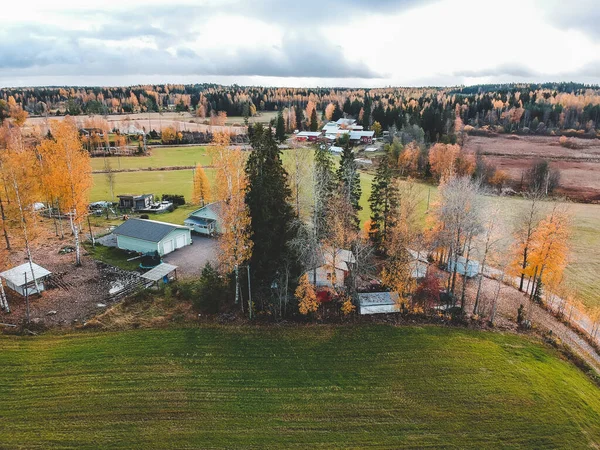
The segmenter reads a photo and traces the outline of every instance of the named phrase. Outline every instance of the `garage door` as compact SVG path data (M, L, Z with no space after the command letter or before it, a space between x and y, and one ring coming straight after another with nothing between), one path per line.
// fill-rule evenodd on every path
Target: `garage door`
M166 254L170 253L174 251L174 241L172 240L166 240L168 241L164 241L163 246L164 254Z
M185 246L185 236L183 235L181 235L176 237L176 246L175 244L176 249L181 248Z

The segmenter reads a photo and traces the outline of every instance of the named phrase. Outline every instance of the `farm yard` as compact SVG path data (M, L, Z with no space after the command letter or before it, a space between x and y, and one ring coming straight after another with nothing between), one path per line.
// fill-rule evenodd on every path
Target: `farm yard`
M439 327L402 327L368 325L304 327L204 327L198 328L45 335L28 339L0 336L0 362L0 444L7 448L172 448L187 447L268 448L445 447L476 448L588 448L600 441L600 394L590 380L555 351L525 337Z
M536 136L499 135L494 137L469 136L465 142L465 150L471 152L479 152L487 162L508 174L513 184L519 185L523 175L535 162L541 159L549 160L551 167L561 170L560 188L556 191L560 195L564 195L575 201L600 202L600 139L584 139L572 138L573 148L566 148L560 145L558 137Z
M567 281L580 300L589 306L600 305L600 280L597 276L600 270L600 255L596 250L600 244L600 205L576 203L569 203L568 208L573 217L573 229L571 261L567 270ZM190 199L193 185L192 170L139 171L115 173L115 195L129 193L179 193ZM154 168L191 165L198 162L209 165L210 161L204 147L178 147L152 149L151 157L119 157L121 167L131 169ZM503 214L504 219L509 226L520 209L525 208L525 202L517 197L491 197L485 197L486 202L498 202ZM362 170L361 175L362 193L360 203L362 210L358 213L362 223L369 219L370 213L368 199L371 192L372 172ZM105 174L95 173L91 197L92 201L106 200L111 197ZM420 191L419 213L424 224L426 215L427 199L429 193L431 203L435 201L437 194L437 187L419 183ZM168 214L161 215L160 220L180 224L195 207L187 206ZM104 158L93 158L92 163L95 170L102 170ZM205 170L211 184L214 178L214 172L210 167ZM117 157L110 158L113 169L118 167ZM290 157L291 150L283 151L284 161ZM486 141L491 138L476 138ZM546 202L548 209L552 203ZM567 150L559 147L557 151ZM468 145L473 145L470 139Z

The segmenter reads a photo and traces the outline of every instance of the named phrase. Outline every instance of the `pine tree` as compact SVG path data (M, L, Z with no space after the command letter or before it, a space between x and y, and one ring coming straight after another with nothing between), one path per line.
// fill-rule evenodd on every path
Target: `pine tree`
M398 193L389 154L383 158L378 167L372 183L372 190L369 199L371 210L371 227L369 231L369 236L377 249L381 252L388 232L394 224L398 205Z
M284 142L286 138L285 133L285 124L282 111L279 111L276 123L276 138L280 143Z
M362 209L359 203L361 195L360 177L356 163L354 160L354 155L348 142L346 144L341 155L340 164L337 174L339 185L339 189L342 199L350 205L353 211L353 216L349 221L348 226L352 226L358 230L360 223L358 216L358 212Z
M288 202L291 196L291 192L287 179L288 175L283 167L280 152L270 130L257 123L255 127L251 143L253 150L247 161L246 168L248 183L245 200L250 213L251 223L251 239L253 243L253 253L250 263L252 268L253 286L258 299L257 307L264 309L273 305L272 287L281 286L280 277L287 275L285 279L293 279L296 275L296 259L288 244L293 236L292 224L295 218L292 206ZM290 273L284 273L288 268Z

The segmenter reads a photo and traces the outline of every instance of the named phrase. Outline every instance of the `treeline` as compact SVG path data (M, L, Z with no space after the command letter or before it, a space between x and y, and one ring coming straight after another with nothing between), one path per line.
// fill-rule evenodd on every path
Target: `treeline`
M497 132L519 132L544 134L562 130L574 130L596 137L600 118L600 91L599 87L573 83L487 85L452 88L394 88L362 89L338 88L284 88L225 86L210 84L178 85L145 85L126 87L79 87L17 88L0 89L0 120L8 114L8 103L11 98L31 114L90 114L129 113L170 110L194 112L198 117L208 117L222 112L230 116L250 117L262 111L294 110L297 127L309 129L312 119L305 113L312 104L320 112L322 120L343 116L353 117L369 130L376 121L385 130L413 125L423 128L428 143L444 141L451 136L457 117L466 127L481 128Z

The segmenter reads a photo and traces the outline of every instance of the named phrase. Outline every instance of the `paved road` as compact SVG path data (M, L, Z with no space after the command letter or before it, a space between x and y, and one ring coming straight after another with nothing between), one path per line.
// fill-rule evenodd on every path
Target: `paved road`
M212 264L217 262L218 242L216 238L210 238L202 237L192 233L193 244L189 246L179 249L167 255L162 258L164 262L178 266L177 274L184 278L188 277L199 276L202 269L208 261Z

